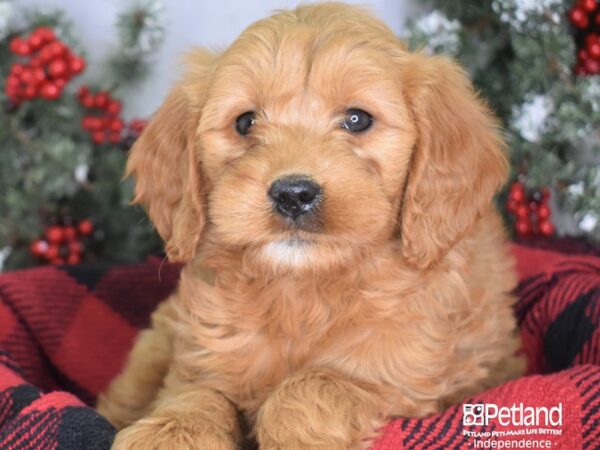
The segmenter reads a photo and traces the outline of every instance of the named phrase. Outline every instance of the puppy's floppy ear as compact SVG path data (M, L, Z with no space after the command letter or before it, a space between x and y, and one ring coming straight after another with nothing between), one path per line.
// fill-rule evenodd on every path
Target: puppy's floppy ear
M417 127L418 136L403 200L400 219L403 254L409 263L420 268L426 268L440 258L478 218L480 214L490 203L494 194L506 180L508 173L508 164L504 144L500 136L497 124L490 111L478 97L466 75L459 66L447 58L438 56L430 57L418 53L407 55L404 83L406 95Z
M181 82L172 89L166 100L153 117L131 150L126 170L126 176L134 175L136 182L133 203L139 203L145 206L152 221L165 243L165 249L170 260L185 262L193 258L205 223L204 198L202 191L201 170L198 154L196 134L206 82L208 67L215 56L199 50L186 57L189 67L188 72Z

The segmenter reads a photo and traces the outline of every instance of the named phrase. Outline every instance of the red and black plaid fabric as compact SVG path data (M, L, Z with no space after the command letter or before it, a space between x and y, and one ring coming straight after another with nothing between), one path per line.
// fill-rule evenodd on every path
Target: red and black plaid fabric
M47 267L3 274L0 279L0 449L108 449L114 436L112 427L89 407L121 367L138 330L146 325L154 307L173 290L180 268L152 259L144 264L125 267ZM516 308L531 375L490 390L468 400L469 404L494 404L499 407L522 403L533 406L550 406L563 402L561 435L542 436L551 442L553 449L600 449L600 251L575 240L517 242L514 246L521 281L518 290L520 300ZM475 426L463 425L463 404L442 413L422 419L397 419L391 422L373 449L453 449L474 448L476 438L470 433L516 432L511 436L502 438L505 443L527 438L517 433L522 427Z
M0 353L0 449L109 449L114 437L114 429L107 421L73 395L63 391L56 391L45 394L37 387L25 382L19 368L13 364L6 354Z

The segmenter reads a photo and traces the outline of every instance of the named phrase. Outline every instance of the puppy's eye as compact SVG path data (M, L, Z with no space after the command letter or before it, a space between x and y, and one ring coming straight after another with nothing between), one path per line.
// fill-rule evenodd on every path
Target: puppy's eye
M235 126L236 130L241 136L245 136L248 134L249 130L254 124L256 120L256 116L253 111L249 111L242 114L236 118Z
M373 121L373 117L368 113L362 110L353 108L346 111L345 116L341 125L345 130L356 133L363 132L370 128Z

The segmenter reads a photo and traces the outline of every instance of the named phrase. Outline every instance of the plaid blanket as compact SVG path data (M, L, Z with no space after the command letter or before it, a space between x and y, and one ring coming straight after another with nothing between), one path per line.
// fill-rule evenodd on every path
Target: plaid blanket
M122 366L138 330L146 325L152 309L173 290L180 268L153 258L143 264L125 267L79 266L47 267L7 273L0 276L0 449L109 449L115 432L111 425L89 407ZM516 308L530 375L485 392L440 414L421 419L397 419L390 422L372 449L552 448L557 449L600 449L600 251L579 241L562 239L518 242L513 245L521 281L517 290L520 299ZM561 426L540 426L506 425L486 418L482 411L490 405L507 410L521 406L553 408L561 402ZM540 441L547 441L550 447L539 447ZM528 439L538 445L526 447Z

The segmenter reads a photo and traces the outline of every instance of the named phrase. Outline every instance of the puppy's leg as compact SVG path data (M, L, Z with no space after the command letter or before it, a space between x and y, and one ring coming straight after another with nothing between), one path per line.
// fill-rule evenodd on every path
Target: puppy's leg
M269 397L259 411L255 430L261 450L283 449L292 450L320 449L327 450L367 448L370 440L376 436L378 430L385 422L390 405L390 401L378 387L350 379L335 371L327 369L315 369L297 373L283 382Z
M236 407L217 391L193 384L181 384L174 389L170 384L160 392L158 400L154 404L150 414L118 433L112 447L113 450L189 450L193 449L210 450L237 450L240 440L240 433Z
M107 390L99 396L97 406L98 413L106 417L118 430L134 422L145 415L163 383L171 362L172 348L172 336L168 319L174 315L169 299L161 304L153 314L151 328L144 330L139 334L122 373L113 380Z

